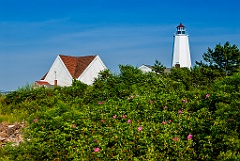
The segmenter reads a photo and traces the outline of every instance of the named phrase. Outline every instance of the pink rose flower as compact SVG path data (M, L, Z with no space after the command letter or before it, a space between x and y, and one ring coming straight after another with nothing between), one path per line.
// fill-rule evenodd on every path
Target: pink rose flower
M171 121L173 120L168 120L169 123L173 122Z
M128 119L127 123L131 123L131 121L132 120Z
M123 119L127 117L128 116L124 115L122 117Z
M143 127L141 125L139 128L138 126L138 131L142 131Z
M185 100L182 100L182 102L187 103L187 100L183 99Z
M184 111L180 110L179 109L178 114L180 114Z
M115 120L117 116L115 115L113 117Z
M94 148L94 152L99 152L100 150L100 148Z
M167 123L164 121L161 123L164 125Z
M174 141L178 141L179 139L180 138L174 137Z
M167 109L168 107L169 106L164 106L164 109Z
M38 118L37 118L33 120L34 123L38 122Z
M104 103L102 102L98 102L99 105L102 105Z
M188 140L192 140L193 136L192 134L189 134L187 137Z
M206 99L210 97L210 94L206 94L206 98L205 96Z
M101 122L104 123L104 119L102 119Z

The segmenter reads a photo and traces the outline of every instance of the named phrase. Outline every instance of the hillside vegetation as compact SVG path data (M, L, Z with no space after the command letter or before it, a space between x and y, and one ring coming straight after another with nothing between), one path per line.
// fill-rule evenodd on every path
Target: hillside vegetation
M181 160L240 160L240 73L239 68L223 68L218 68L212 64L199 64L190 70L186 68L173 68L169 74L158 72L162 67L158 62L155 66L155 72L144 73L138 69L128 65L120 65L120 74L113 74L108 70L102 72L91 87L74 80L71 87L57 87L53 89L37 88L39 89L23 88L5 96L1 96L0 111L2 116L11 116L17 121L25 121L26 125L22 132L24 136L24 142L17 146L6 145L0 149L0 160L7 160L72 160L131 160L136 161L141 160L162 161Z

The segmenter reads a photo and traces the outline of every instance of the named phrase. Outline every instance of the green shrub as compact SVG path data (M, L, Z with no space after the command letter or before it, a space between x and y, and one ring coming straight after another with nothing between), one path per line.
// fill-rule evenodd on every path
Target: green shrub
M183 81L170 79L169 75L160 75L153 73L144 73L130 66L121 66L121 70L119 75L114 75L105 70L91 87L77 82L72 87L56 88L52 90L40 89L24 92L18 91L5 97L9 100L8 105L15 114L20 110L22 116L26 116L28 124L23 133L26 141L17 147L6 146L0 150L1 157L11 160L239 160L240 141L239 138L240 129L239 118L240 105L238 85L239 79L239 74L216 80L205 86L202 83L200 89L194 83L190 83L186 86ZM19 98L14 98L14 96L19 96ZM16 99L23 100L18 102ZM180 74L179 78L183 79ZM34 98L31 94L35 94Z

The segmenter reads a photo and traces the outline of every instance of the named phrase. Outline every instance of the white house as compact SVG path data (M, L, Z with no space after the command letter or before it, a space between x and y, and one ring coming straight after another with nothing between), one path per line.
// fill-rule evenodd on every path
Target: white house
M145 73L146 72L152 72L153 70L152 71L153 67L152 66L143 64L143 65L138 68L139 69Z
M72 80L75 79L80 81L86 84L90 85L93 83L94 79L98 77L99 72L104 70L107 69L106 67L98 55L92 56L82 56L78 57L74 56L58 55L51 67L50 69L44 76L40 81L44 82L48 82L51 85L65 86L69 86L72 84Z
M139 69L143 72L145 73L150 72L155 72L153 70L153 66L142 64L144 65L142 65L137 69ZM166 68L165 70L164 68L164 73L170 73L171 68Z

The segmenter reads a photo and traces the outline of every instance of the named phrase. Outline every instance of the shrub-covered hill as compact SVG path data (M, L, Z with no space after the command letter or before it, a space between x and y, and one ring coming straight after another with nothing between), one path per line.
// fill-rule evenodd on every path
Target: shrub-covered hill
M130 66L120 66L120 74L112 74L108 71L104 71L92 86L87 86L77 81L73 81L73 86L62 88L58 87L52 90L43 88L35 89L22 89L9 94L1 100L1 113L6 115L11 113L19 120L24 119L28 123L23 132L25 142L17 146L4 146L0 151L1 160L135 160L204 160L240 160L240 142L239 138L240 128L240 94L239 90L240 72L230 76L219 77L208 82L197 68L192 70L184 69L173 69L170 74L143 73L139 70Z

